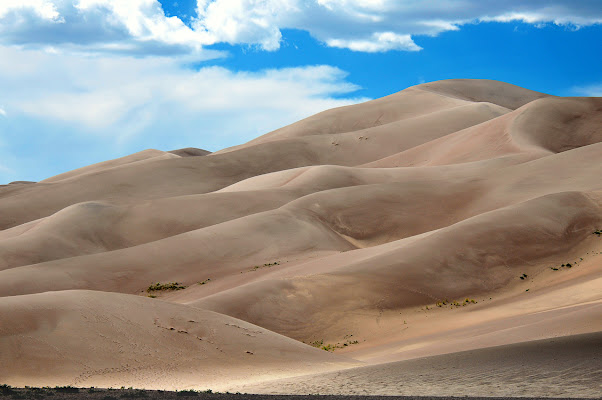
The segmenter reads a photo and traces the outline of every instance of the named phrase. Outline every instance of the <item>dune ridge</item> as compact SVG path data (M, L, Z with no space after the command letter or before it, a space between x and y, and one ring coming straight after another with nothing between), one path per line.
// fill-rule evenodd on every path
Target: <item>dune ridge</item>
M323 112L234 147L212 153L194 147L164 152L152 149L63 173L37 183L0 186L0 383L23 385L135 386L156 389L232 389L279 393L304 393L315 389L333 394L421 394L419 374L432 374L438 365L456 369L460 362L476 362L493 371L500 346L509 346L500 371L520 387L514 391L503 390L487 379L465 381L467 390L459 392L452 372L438 383L429 380L432 395L592 396L601 372L584 355L599 343L602 315L602 98L560 98L497 81L459 79L422 84L377 100ZM537 362L549 362L545 351L555 352L569 372L566 385L551 371L535 372ZM511 369L521 363L520 352L532 354L520 368L539 382L528 388ZM408 384L402 388L394 377L407 368ZM304 375L325 373L311 383ZM383 383L375 393L371 378ZM562 347L577 349L574 358Z

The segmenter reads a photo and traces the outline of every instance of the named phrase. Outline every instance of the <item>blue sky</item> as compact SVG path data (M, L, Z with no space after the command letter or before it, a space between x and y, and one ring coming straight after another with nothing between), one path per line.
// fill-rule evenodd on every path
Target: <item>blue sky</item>
M0 0L0 184L16 180L39 180L81 166L151 148L166 150L191 146L214 150L241 143L322 110L384 96L419 83L451 78L491 78L559 96L602 95L602 6L600 1L564 1L406 0L178 0Z

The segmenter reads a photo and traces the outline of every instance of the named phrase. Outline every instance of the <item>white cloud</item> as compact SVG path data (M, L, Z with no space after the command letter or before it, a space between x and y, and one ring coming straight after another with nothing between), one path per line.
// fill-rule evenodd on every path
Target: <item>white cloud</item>
M370 0L198 0L198 18L196 29L204 30L213 35L216 41L257 44L268 50L278 49L282 29L287 28L301 29L310 32L314 37L330 46L350 49L355 51L378 52L393 50L417 51L421 48L413 42L412 37L418 35L434 36L442 32L457 30L464 24L479 22L496 21L501 22L520 21L531 24L555 23L560 25L581 26L602 23L602 9L597 1L537 0L527 2L520 0L494 1L476 0L438 0L428 1Z
M178 132L178 141L200 146L219 143L238 144L266 132L328 108L350 104L362 100L348 96L358 88L345 80L346 73L332 66L315 66L247 72L234 72L221 67L207 67L196 70L186 68L176 59L153 57L143 59L111 56L89 58L72 55L49 53L42 50L23 50L0 45L0 60L12 60L8 63L0 61L0 101L10 108L12 117L64 126L73 135L103 137L114 143L134 143L139 140L144 148L155 138L164 137L164 147L168 147L170 142L166 137L172 132Z
M585 86L581 86L573 88L572 93L578 96L595 97L602 97L602 83L597 83Z
M193 30L177 17L167 17L158 0L2 0L0 7L0 43L35 48L50 47L71 52L86 53L124 53L132 55L190 55L206 59L201 47L215 43L214 37L205 31Z
M52 0L4 0L0 5L0 18L4 17L7 14L12 11L27 11L32 12L43 19L54 21L60 21L59 14L55 5Z
M353 51L366 52L380 52L394 50L419 51L422 48L415 44L409 35L399 35L392 32L382 32L380 33L374 33L369 40L351 40L333 39L327 40L327 44L332 47L347 48Z
M301 13L299 0L231 0L227 2L204 0L198 0L197 13L198 17L194 25L197 31L207 32L217 42L227 42L232 44L243 43L260 45L264 50L274 50L279 48L281 36L280 29L280 18Z
M314 37L330 46L368 52L398 50L419 50L412 38L417 35L436 35L442 32L460 29L463 24L487 21L507 22L518 21L536 25L551 23L577 28L602 22L602 9L598 1L576 0L535 0L527 2L520 0L495 1L477 0L438 0L428 1L374 0L197 0L197 13L189 26L177 17L167 17L159 2L154 0L2 0L0 7L0 41L6 44L61 47L69 51L126 53L132 55L185 54L199 56L202 47L222 42L260 46L263 50L277 50L282 37L281 30L288 28L306 30Z
M188 45L197 49L204 45L213 43L212 39L206 32L192 30L177 17L166 17L160 4L155 0L78 0L73 3L80 15L87 15L95 13L106 13L105 20L109 20L117 26L125 27L130 35L138 41L156 41L172 45Z
M1 107L0 108L0 115L6 117L7 115L6 111Z

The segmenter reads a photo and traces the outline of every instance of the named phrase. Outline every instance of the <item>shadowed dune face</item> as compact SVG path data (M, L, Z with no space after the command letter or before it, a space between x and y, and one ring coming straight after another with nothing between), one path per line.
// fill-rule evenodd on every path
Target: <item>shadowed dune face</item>
M602 287L602 98L557 98L500 82L481 80L450 80L419 85L375 101L326 111L238 146L213 153L192 147L169 152L149 150L75 170L35 183L0 186L0 376L17 385L65 384L175 388L223 388L356 365L358 360L375 363L602 330L600 311ZM155 284L177 283L178 290L152 290ZM334 350L335 354L312 348L301 341ZM398 394L390 384L383 394Z
M346 314L359 310L373 315L381 312L465 297L481 296L501 288L514 281L533 265L540 265L552 258L569 254L602 223L602 198L599 193L587 195L570 192L551 195L476 216L410 241L401 240L394 248L391 244L377 253L368 248L369 255L365 258L357 254L358 261L337 262L335 256L321 262L329 268L324 273L252 284L214 295L194 304L200 307L212 309L253 322L289 336L307 340L318 335L337 319L335 326L346 326ZM299 316L313 323L308 325L298 323ZM292 310L286 315L282 309Z

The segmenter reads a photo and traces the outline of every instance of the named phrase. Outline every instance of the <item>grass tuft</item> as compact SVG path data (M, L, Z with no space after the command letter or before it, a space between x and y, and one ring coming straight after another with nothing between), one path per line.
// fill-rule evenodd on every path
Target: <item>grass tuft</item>
M166 291L181 290L186 288L187 287L182 285L177 282L172 282L163 284L159 282L155 284L150 285L147 289L147 292L162 291Z

